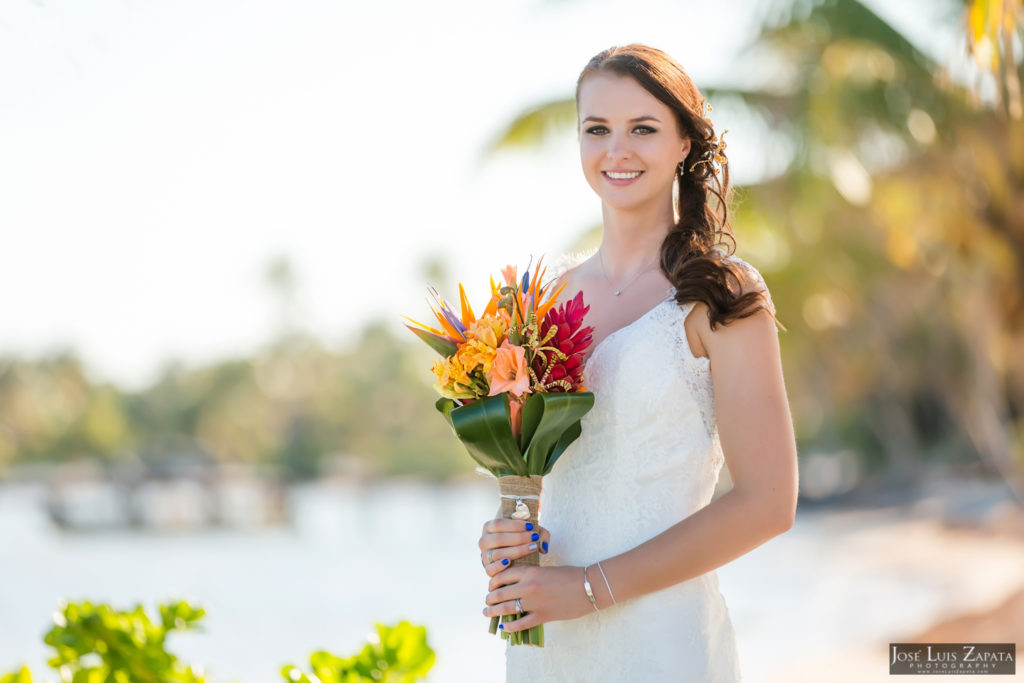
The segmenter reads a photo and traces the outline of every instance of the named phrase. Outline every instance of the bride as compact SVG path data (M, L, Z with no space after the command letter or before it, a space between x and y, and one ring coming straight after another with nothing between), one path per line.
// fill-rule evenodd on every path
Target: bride
M581 291L590 308L585 322L595 329L584 368L584 383L595 395L595 407L583 418L582 433L545 478L538 525L500 517L485 522L479 542L481 561L490 579L484 615L522 614L518 620L501 625L509 632L545 623L545 647L506 645L506 681L739 681L740 676L734 631L715 570L792 527L797 499L796 446L782 372L773 303L759 271L723 248L721 238L733 240L727 220L728 176L723 142L714 131L702 96L682 68L665 53L642 44L608 48L591 59L578 78L576 92L582 168L587 181L601 200L604 238L595 253L569 259L555 286L567 281L563 301ZM734 485L728 492L711 501L722 465L727 465ZM511 560L540 551L540 566L516 566Z

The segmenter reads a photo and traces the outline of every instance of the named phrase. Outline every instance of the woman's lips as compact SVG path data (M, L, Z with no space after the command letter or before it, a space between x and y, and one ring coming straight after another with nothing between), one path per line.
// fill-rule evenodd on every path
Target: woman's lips
M611 178L606 171L601 171L602 175L607 182L616 186L623 186L628 185L638 180L642 175L644 171L639 171L635 177L631 178Z

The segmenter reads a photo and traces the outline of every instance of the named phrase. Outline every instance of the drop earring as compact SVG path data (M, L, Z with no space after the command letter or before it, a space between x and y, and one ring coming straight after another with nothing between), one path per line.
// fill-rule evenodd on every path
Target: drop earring
M679 206L680 193L683 182L683 175L685 172L685 166L682 162L678 170L678 174L675 180L672 184L672 196L673 218L674 224L678 224L680 219Z

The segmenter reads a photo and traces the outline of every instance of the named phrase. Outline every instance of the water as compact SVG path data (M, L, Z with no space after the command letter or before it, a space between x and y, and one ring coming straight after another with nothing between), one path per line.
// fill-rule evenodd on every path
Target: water
M106 601L124 609L139 602L152 610L157 602L180 597L206 607L205 632L176 634L169 647L186 662L203 664L213 681L282 682L279 670L288 663L306 666L310 652L321 648L346 656L362 647L376 620L389 624L404 618L425 625L437 658L430 681L502 682L505 642L487 632L488 619L480 614L487 588L476 545L482 523L496 512L497 491L492 481L481 481L443 487L414 483L391 483L365 488L320 484L293 489L294 528L253 532L222 531L167 535L135 533L67 534L52 527L40 508L42 489L34 486L0 487L0 673L25 663L54 680L44 663L48 650L40 640L60 599ZM855 553L842 553L844 528L835 526L835 513L800 513L794 528L717 571L735 625L745 681L766 681L800 655L801 648L827 651L840 645L879 640L935 615L949 587L917 571L863 571ZM900 610L889 609L888 596L899 596Z
M403 618L428 626L428 640L439 656L431 680L500 681L504 642L487 632L487 619L479 614L487 588L475 545L483 521L495 514L495 493L486 485L435 488L418 484L391 484L371 489L313 486L294 489L295 528L252 533L218 532L163 535L130 533L66 534L51 527L38 505L42 491L31 487L0 491L0 672L24 662L43 672L47 649L40 640L60 599L106 601L123 608L140 601L149 609L162 600L181 597L206 607L205 633L174 635L169 648L190 663L204 663L215 681L279 681L284 663L307 664L309 652L323 648L345 656L360 649L376 620L389 624Z

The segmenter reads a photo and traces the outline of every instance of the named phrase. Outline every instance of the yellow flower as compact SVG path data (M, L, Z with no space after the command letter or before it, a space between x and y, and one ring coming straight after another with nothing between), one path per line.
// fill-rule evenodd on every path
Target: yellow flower
M437 378L439 383L445 384L448 382L447 373L447 369L448 367L446 362L439 359L433 361L432 370Z
M478 339L470 339L460 347L456 354L456 358L460 361L465 373L472 373L479 367L485 375L489 373L493 364L496 352L495 348Z
M475 395L469 388L471 381L465 368L456 354L443 361L435 360L432 369L439 381L433 386L441 395L450 398L471 398Z
M468 326L466 333L467 339L477 339L493 349L497 348L506 335L508 327L508 322L505 318L494 315L484 315L474 323Z

